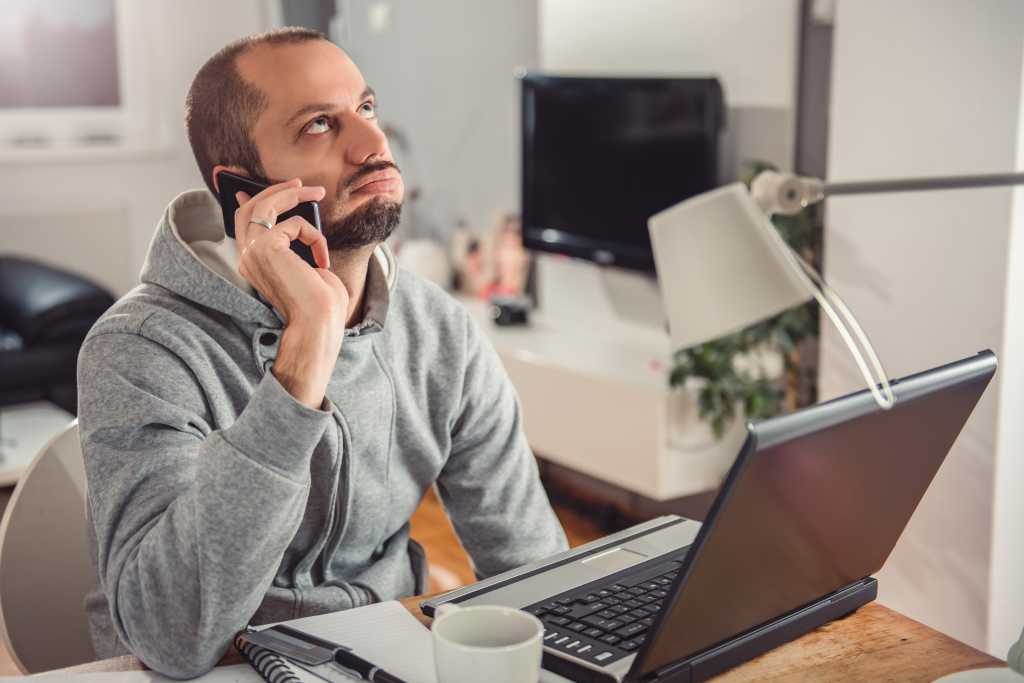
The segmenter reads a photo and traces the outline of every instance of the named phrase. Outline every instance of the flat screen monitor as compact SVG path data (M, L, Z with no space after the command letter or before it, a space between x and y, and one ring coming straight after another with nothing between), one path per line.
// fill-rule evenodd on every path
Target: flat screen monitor
M646 220L653 214L687 198L718 186L718 138L724 119L722 91L716 78L621 78L565 77L530 73L522 76L522 211L524 243L527 248L588 259L602 264L649 271L655 270Z

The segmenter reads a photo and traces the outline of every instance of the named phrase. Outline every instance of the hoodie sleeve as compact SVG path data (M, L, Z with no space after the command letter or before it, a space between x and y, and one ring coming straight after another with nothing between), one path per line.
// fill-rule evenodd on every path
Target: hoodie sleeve
M134 333L102 333L88 338L79 357L79 426L87 479L89 513L95 533L98 579L109 603L112 620L120 638L147 666L175 678L194 677L212 668L257 609L302 518L308 494L310 457L330 420L330 412L308 408L297 401L267 372L233 425L212 431L203 394L195 376L179 358L162 346Z
M560 552L567 548L566 537L541 484L536 462L522 428L521 411L514 388L496 352L472 319L467 318L467 356L460 407L453 429L451 453L437 481L438 490L459 537L472 559L477 577L484 578Z
M1007 661L1009 668L1019 673L1024 674L1024 631L1023 629L1019 640L1011 646L1008 654Z

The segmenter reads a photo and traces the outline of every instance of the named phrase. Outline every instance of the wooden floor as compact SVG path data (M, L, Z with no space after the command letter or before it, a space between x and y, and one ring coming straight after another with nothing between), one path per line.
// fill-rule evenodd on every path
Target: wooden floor
M430 592L446 591L475 581L466 553L460 545L446 514L435 493L431 490L424 499L412 519L412 535L426 550L430 567ZM566 533L570 546L577 546L604 535L595 524L576 511L563 506L555 505L555 511Z
M426 550L430 566L430 592L447 590L475 581L467 556L459 542L440 502L431 489L412 518L412 535ZM604 534L591 522L575 511L561 506L556 506L556 512L572 546L580 545ZM0 646L0 675L15 675L20 673L5 649Z

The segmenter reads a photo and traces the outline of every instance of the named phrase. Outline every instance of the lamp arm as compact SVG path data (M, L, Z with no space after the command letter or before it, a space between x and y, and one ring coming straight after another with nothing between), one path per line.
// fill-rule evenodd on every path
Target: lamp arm
M769 214L794 215L807 206L821 201L827 196L976 188L1010 186L1024 184L1024 173L1011 173L867 181L825 182L817 178L796 176L795 174L766 171L759 174L751 183L751 194L760 207Z
M999 174L882 180L876 181L829 182L824 184L824 196L914 191L961 189L1007 186L1024 184L1024 173L1005 173Z
M765 216L765 234L775 246L778 253L797 279L805 281L812 295L837 330L854 359L867 387L878 405L885 410L893 407L895 400L887 374L868 336L841 297L825 282L823 277L805 260L789 247Z

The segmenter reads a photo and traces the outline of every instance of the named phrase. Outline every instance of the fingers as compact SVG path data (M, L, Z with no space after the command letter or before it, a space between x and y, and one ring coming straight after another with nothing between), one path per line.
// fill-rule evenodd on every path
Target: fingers
M247 221L254 217L274 222L277 216L292 209L300 203L308 201L320 201L325 195L326 189L321 186L302 187L297 185L281 188L272 194L266 193L278 185L265 190L240 205L243 213Z
M290 241L297 240L311 247L315 261L320 268L330 268L330 263L328 246L324 235L301 216L294 216L276 225L274 230L284 233Z
M252 211L249 217L255 217L272 220L277 216L294 208L301 202L314 201L320 201L325 195L325 188L321 186L311 186L309 187L291 187L283 189L270 196L262 197L258 195L251 201Z
M243 255L252 238L249 234L249 227L248 218L244 218L243 209L251 197L246 193L240 190L235 195L238 206L234 215L236 244Z
M282 249L289 249L292 241L297 240L311 247L315 261L320 268L330 268L329 251L325 237L301 216L294 216L277 224L270 231L260 226L252 225L258 231L252 234L242 250L243 259L250 248L262 251L261 245L276 245Z
M303 187L300 179L296 178L290 181L272 185L251 198L245 191L236 193L239 209L235 215L235 224L236 238L241 244L246 244L253 239L252 229L261 230L266 229L256 225L249 223L255 218L274 224L279 215L292 209L300 203L308 201L320 201L326 195L326 189L321 186Z
M302 186L302 182L300 178L293 178L290 180L268 186L256 195L255 198L262 199L272 195L279 191L289 188L300 187Z
M300 178L294 178L288 181L268 186L253 197L242 191L236 193L235 197L239 205L239 209L235 214L235 221L236 239L243 243L248 244L252 238L248 235L250 227L249 222L254 215L255 199L263 199L277 192L285 189L301 187L302 183ZM276 214L267 216L259 215L258 217L268 220L273 224L276 220Z

